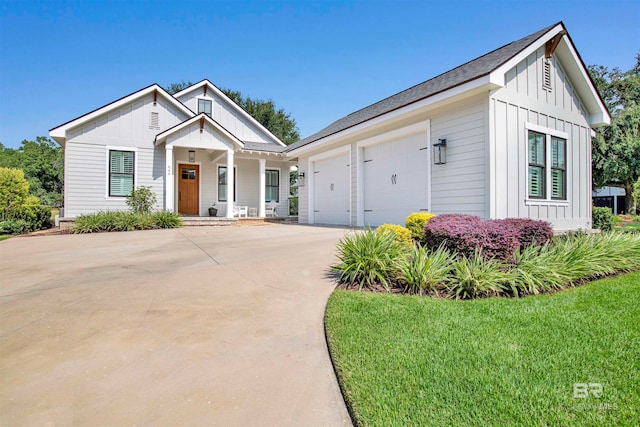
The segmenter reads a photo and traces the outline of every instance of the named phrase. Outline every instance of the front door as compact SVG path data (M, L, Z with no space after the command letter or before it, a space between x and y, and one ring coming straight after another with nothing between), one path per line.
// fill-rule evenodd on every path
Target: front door
M178 213L186 215L199 215L199 182L200 184L199 172L200 166L191 164L179 164L178 167L179 172L178 193Z

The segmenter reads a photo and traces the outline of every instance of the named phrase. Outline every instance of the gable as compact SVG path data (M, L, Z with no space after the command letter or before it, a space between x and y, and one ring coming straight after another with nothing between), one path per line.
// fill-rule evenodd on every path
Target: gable
M246 142L274 144L281 146L285 145L276 137L263 126L231 100L221 91L207 80L203 81L175 94L175 98L177 99L194 112L198 113L198 100L201 99L212 101L212 118L222 126L241 140Z
M563 110L568 114L581 117L585 124L589 122L589 116L579 94L575 89L559 58L555 55L548 59L545 56L545 47L542 46L528 56L515 66L505 73L505 91L522 98L528 98L529 102L545 104L552 109Z
M155 97L156 102L154 104L154 94L150 93L145 96L133 100L123 105L105 112L92 119L83 122L66 130L66 137L67 141L113 144L121 145L125 144L134 147L151 147L156 135L163 129L169 128L183 122L189 116L162 97Z

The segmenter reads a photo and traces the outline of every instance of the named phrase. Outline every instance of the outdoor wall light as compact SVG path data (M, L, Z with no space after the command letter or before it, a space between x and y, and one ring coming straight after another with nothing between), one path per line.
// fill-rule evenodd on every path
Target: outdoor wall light
M439 139L437 143L433 145L433 152L434 164L439 165L446 164L446 148L447 144L446 139Z
M191 163L195 162L195 150L189 150L189 162Z
M305 172L302 172L298 174L297 185L299 187L303 187L304 185Z

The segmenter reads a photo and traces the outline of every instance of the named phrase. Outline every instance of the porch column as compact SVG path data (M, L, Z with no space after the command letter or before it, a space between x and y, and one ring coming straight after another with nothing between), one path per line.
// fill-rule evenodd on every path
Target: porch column
M228 150L227 155L227 184L226 188L227 208L227 218L233 218L234 196L234 150Z
M259 192L258 213L258 217L265 217L265 189L266 177L265 179L266 171L266 159L259 159Z
M175 182L173 168L173 146L165 145L165 160L166 164L165 183L165 210L170 212L174 212L174 190Z

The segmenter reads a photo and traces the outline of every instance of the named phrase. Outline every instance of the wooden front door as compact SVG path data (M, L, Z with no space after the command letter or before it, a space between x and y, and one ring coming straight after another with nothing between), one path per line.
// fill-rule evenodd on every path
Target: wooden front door
M199 215L199 182L200 184L199 172L200 166L191 164L179 164L178 167L179 172L178 187L178 213L186 215Z

